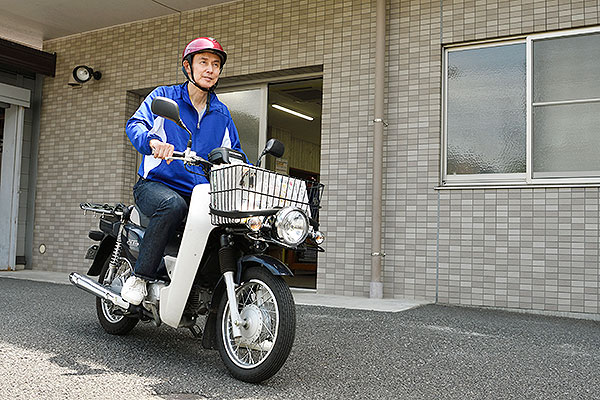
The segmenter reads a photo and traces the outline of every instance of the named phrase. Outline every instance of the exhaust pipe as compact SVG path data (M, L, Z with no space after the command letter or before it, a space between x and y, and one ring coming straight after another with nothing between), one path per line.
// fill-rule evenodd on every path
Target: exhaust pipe
M119 295L115 293L104 287L97 282L85 276L83 276L74 272L69 275L69 279L72 284L102 299L104 299L124 309L125 310L129 310L130 304L126 301Z

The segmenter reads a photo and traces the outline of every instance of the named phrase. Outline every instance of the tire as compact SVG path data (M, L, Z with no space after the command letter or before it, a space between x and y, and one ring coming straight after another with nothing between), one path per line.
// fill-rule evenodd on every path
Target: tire
M296 318L294 301L289 288L282 278L274 275L262 268L253 267L244 271L241 284L236 291L241 318L249 322L247 326L242 328L242 337L236 340L232 337L228 298L225 292L219 307L217 317L217 346L222 360L229 371L234 377L242 381L253 383L261 382L275 375L287 360L295 338Z
M106 300L98 298L96 298L96 313L101 326L107 333L115 335L127 335L137 324L140 319L121 315L116 315L110 311L112 304ZM102 268L98 281L102 283L108 272L110 258L107 258ZM119 279L119 272L123 272L120 267L114 279Z

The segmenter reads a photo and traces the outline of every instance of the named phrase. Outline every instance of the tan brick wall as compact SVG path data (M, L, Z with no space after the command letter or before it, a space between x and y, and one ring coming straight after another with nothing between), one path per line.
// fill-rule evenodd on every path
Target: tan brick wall
M598 266L599 232L598 216L600 193L598 188L537 188L533 189L499 189L451 190L440 193L440 243L439 300L446 303L569 312L598 313L598 289L600 271Z
M127 106L127 90L173 82L176 76L178 18L168 17L74 36L45 43L45 50L57 53L56 77L44 80L40 133L38 185L36 201L34 237L34 250L42 243L47 246L47 252L42 255L34 251L33 266L37 269L64 271L85 271L88 264L83 258L84 251L91 242L87 237L87 230L98 225L96 220L81 214L79 203L85 201L108 202L131 201L131 187L134 179L135 157L124 131ZM72 68L81 64L89 65L103 73L102 80L90 82L75 90L67 85Z
M581 0L566 1L562 0L519 0L489 1L467 0L463 1L443 1L443 43L451 43L525 34L530 33L572 28L594 25L599 23L599 5L597 1Z

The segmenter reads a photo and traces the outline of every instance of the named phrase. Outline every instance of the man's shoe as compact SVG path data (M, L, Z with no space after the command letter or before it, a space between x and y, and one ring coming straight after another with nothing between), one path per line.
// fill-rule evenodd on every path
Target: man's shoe
M146 282L144 279L139 278L135 276L132 276L127 279L122 288L121 295L122 298L131 304L135 305L139 305L146 296L147 295Z

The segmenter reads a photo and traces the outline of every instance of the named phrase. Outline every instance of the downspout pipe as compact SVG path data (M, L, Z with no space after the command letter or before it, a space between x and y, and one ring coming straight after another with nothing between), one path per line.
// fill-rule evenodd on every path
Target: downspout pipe
M383 299L382 265L382 261L385 254L382 249L382 213L383 181L383 139L384 125L387 125L384 120L385 61L386 15L386 0L376 0L376 44L375 67L375 97L374 120L373 163L372 213L371 279L370 286L370 298Z

